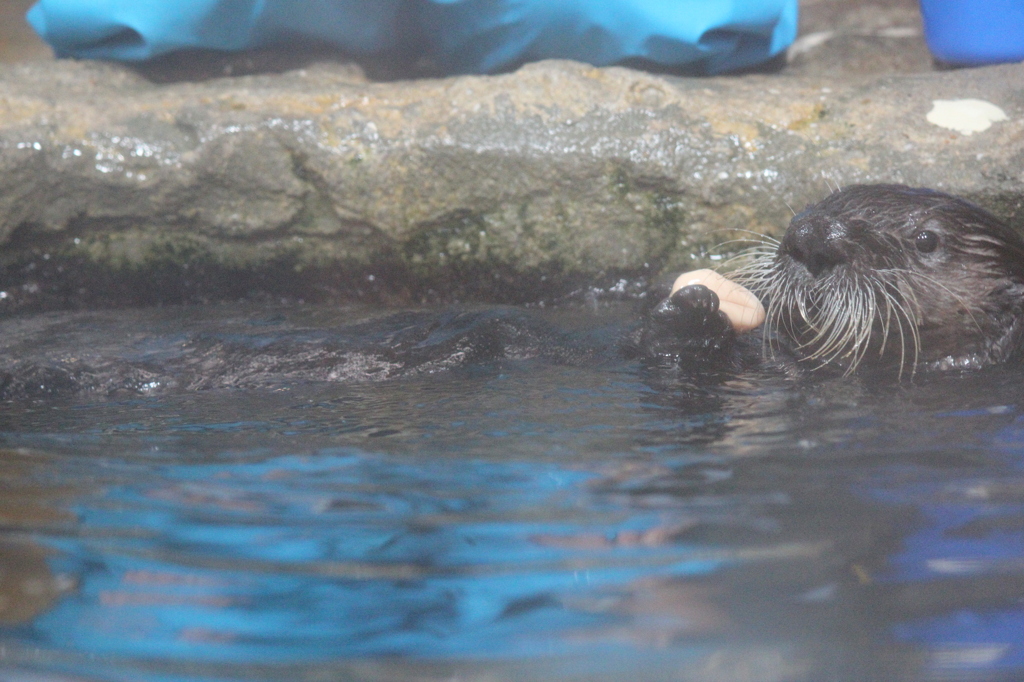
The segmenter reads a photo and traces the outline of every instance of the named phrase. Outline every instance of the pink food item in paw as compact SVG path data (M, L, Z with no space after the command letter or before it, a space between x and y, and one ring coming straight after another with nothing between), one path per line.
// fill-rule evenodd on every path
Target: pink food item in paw
M672 288L672 293L686 286L697 284L703 285L715 292L720 300L720 310L726 314L735 329L739 334L751 330L762 324L765 318L765 309L756 296L744 287L709 269L702 269L681 274L675 281Z

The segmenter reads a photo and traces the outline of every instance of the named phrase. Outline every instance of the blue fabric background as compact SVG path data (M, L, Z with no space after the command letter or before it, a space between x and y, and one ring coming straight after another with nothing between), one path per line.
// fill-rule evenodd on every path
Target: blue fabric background
M358 57L414 54L432 60L446 73L484 73L504 70L523 62L548 58L569 58L604 66L634 57L667 66L696 65L712 73L758 64L785 49L796 36L797 0L165 0L156 3L133 0L39 0L28 13L29 24L63 57L142 60L180 49L193 48L236 50L278 44L297 38L324 41Z

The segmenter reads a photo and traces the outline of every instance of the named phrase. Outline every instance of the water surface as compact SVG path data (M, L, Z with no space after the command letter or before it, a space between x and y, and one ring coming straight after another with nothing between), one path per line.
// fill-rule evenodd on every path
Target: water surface
M609 351L579 351L622 333L631 322L628 309L531 311L556 331L557 349L517 346L497 360L461 352L451 323L420 336L415 372L386 367L362 374L352 371L354 356L379 358L365 340L413 334L445 310L393 317L365 309L212 307L37 316L0 323L9 398L0 409L0 671L10 680L505 680L818 680L1021 679L1024 675L1024 371L1018 367L893 382L754 369L740 374L694 377L651 373ZM425 357L443 347L447 361L431 364Z

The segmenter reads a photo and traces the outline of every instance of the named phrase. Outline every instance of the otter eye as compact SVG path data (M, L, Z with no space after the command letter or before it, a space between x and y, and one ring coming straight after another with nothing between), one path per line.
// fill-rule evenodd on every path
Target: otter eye
M932 231L924 230L915 235L914 239L917 250L923 253L931 253L938 247L939 239L937 235Z

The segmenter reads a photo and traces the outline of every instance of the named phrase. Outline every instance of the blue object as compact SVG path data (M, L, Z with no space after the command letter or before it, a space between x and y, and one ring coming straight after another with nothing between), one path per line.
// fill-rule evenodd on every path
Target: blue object
M1024 0L920 0L924 24L926 41L931 52L937 59L953 64L974 65L992 63L1024 61Z
M27 20L60 57L143 60L180 49L238 50L284 43L296 38L322 40L357 57L421 57L432 60L446 73L486 73L511 68L523 62L548 58L568 58L603 66L631 59L642 59L668 67L691 65L711 73L748 67L768 59L785 49L796 36L797 0L164 0L156 3L133 0L40 0L28 11Z

